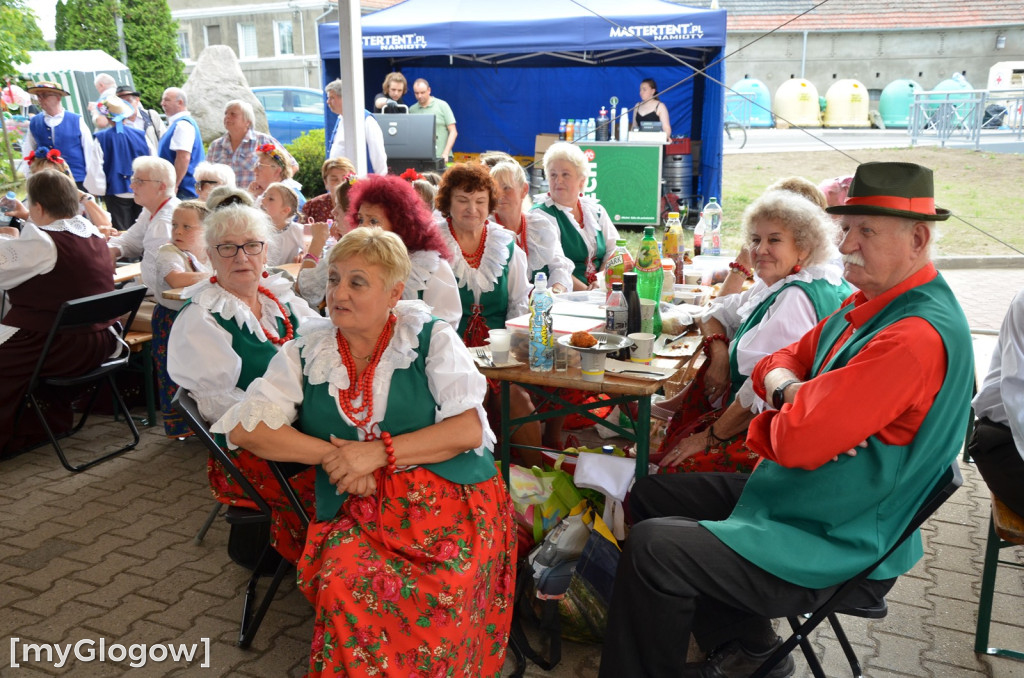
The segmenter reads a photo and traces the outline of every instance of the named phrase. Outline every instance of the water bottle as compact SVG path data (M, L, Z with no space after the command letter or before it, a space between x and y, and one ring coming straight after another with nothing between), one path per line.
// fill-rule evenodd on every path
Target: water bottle
M14 202L16 199L16 195L14 191L9 191L4 195L4 200L0 201L0 213L6 214L14 208Z
M641 332L650 331L656 335L660 333L661 323L659 306L663 281L663 270L658 250L658 244L654 236L654 226L646 226L644 231L634 268L637 274L637 291L639 298L654 301L654 311L651 325L647 328L641 327Z
M624 294L622 290L623 283L619 282L614 282L606 303L606 324L605 331L610 334L615 334L626 337L628 324L628 305Z
M630 108L623 106L621 110L619 129L619 142L627 142L629 138L629 128L630 124L629 115Z
M534 290L531 302L530 325L529 366L532 371L551 371L553 367L555 342L552 324L551 312L553 301L550 292L547 288L547 277L545 273L539 271L536 275L534 282Z
M718 256L721 252L721 229L722 209L715 197L710 197L702 212L701 217L705 224L705 228L708 235L711 240L707 254Z
M599 110L597 120L596 141L603 142L609 141L609 117L607 109L603 106Z
M684 280L683 270L685 253L683 242L683 231L680 217L678 212L669 212L663 242L663 256L673 262L674 276L674 282L682 284Z
M587 122L587 135L586 140L591 141L591 142L596 140L597 128L596 120L592 117L590 117Z
M559 141L566 141L566 128L567 126L566 119L560 119L559 126Z
M627 335L640 331L641 321L641 314L639 296L637 292L637 274L633 271L624 273L622 287L627 306ZM629 361L630 357L630 352L628 348L621 350L617 358L620 360Z

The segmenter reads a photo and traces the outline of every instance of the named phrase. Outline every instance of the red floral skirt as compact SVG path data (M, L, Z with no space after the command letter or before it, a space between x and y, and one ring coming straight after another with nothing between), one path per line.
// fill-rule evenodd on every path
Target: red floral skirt
M333 521L311 523L307 544L298 567L298 586L316 608L309 676L394 676L424 678L437 676L500 677L513 609L516 540L510 499L500 476L474 485L458 485L420 467L396 473L379 473L377 496L348 498Z
M243 449L227 450L243 475L261 495L272 510L270 533L271 544L285 559L294 564L298 562L306 540L306 532L300 519L284 494L279 483L265 460ZM256 505L227 473L219 462L210 456L207 463L208 477L213 495L222 503L230 505L256 509ZM288 479L306 509L307 515L313 515L315 491L315 468L311 467Z
M705 376L709 363L705 362L698 370L693 380L686 388L686 392L678 410L670 419L665 438L651 459L656 462L690 435L704 431L716 422L724 411L725 407L715 408L705 397ZM677 466L661 468L660 473L699 472L730 472L751 473L760 457L745 445L745 431L712 446L686 459Z

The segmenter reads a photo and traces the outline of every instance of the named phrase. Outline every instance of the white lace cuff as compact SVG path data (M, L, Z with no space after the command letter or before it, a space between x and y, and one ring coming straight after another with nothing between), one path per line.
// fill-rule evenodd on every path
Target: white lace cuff
M221 391L205 394L193 392L200 412L207 421L217 421L232 407L241 401L246 393L242 390L235 387L226 392Z
M229 449L237 449L238 445L232 444L229 433L240 423L245 431L252 432L261 422L274 431L292 423L286 412L278 405L268 400L254 397L245 399L232 407L210 428L212 432L225 434Z

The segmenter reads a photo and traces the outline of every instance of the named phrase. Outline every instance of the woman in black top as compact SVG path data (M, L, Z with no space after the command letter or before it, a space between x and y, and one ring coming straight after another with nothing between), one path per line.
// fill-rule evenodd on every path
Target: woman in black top
M656 82L650 78L646 78L641 83L639 93L642 101L634 108L633 129L640 129L640 123L647 121L653 122L657 121L661 122L662 130L667 138L671 138L671 127L668 109L657 97L658 92Z

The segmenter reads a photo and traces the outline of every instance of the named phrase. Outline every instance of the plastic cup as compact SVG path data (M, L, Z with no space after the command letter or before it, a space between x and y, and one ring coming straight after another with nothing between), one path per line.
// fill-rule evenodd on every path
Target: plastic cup
M586 381L601 382L604 378L607 354L603 352L581 352L581 369L582 379Z
M640 299L641 313L641 331L645 333L652 333L654 325L654 313L656 301L652 300L646 299Z
M687 285L700 285L703 277L702 272L698 270L694 272L686 271L684 273L684 280Z
M631 356L630 358L632 362L646 364L650 364L653 353L653 348L656 337L653 333L640 332L629 334L628 338L634 341L633 345L630 349Z
M568 366L569 348L560 342L556 341L554 355L554 367L555 371L563 372L568 370Z
M496 364L502 364L509 362L509 354L511 338L511 334L506 330L489 330L489 342L492 356L492 361Z

